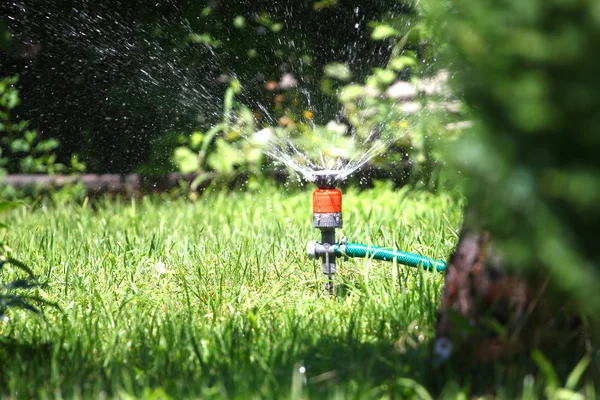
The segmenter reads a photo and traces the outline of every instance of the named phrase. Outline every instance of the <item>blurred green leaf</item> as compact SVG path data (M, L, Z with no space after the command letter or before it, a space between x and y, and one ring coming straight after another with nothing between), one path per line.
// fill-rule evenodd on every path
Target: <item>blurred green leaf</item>
M54 139L49 139L40 142L37 144L36 149L37 150L41 152L48 152L53 150L59 147L60 144L58 140Z
M578 393L572 390L564 389L565 388L560 388L553 391L551 391L552 395L547 397L553 400L589 400L589 398L583 397L585 396L580 393Z
M385 39L389 37L398 35L398 31L397 31L392 27L388 25L377 25L374 29L371 35L372 39L377 40L381 40Z
M36 164L35 159L30 154L19 160L19 166L21 171L27 173L42 172L40 171L36 171L36 167L35 169Z
M389 63L389 67L397 71L403 70L404 69L408 67L413 67L417 65L417 60L412 57L405 56L401 56L399 57L393 58Z
M319 10L337 5L338 1L339 0L321 0L313 3L313 9L315 10Z
M30 146L28 142L26 140L22 139L17 139L13 141L12 141L10 145L12 153L16 153L23 152L27 152L30 150Z
M187 147L181 147L175 148L173 155L173 163L178 167L180 172L185 173L190 173L195 172L199 169L200 165L199 155Z
M9 90L4 94L0 100L0 104L10 110L14 108L20 104L20 101L18 95L18 91L16 90Z
M202 34L198 34L194 33L195 34L190 34L188 38L189 40L190 41L194 43L203 44L216 48L220 47L222 44L222 42L213 38L210 34L206 33Z
M575 390L591 361L591 357L589 355L585 355L569 375L565 384L565 388L569 390Z
M73 154L71 157L70 164L71 168L77 173L81 173L86 171L86 165L79 160L79 156L77 154Z
M212 152L207 158L207 164L214 170L219 173L227 175L232 173L236 165L243 163L244 159L238 150L237 150L230 144L222 138L218 138L215 143L216 147L216 151Z
M33 144L37 135L37 134L35 131L29 130L25 132L24 133L24 137L28 144Z
M384 85L388 85L392 83L395 79L397 74L390 70L381 68L375 68L374 70L374 74L373 74L377 81Z
M8 211L24 206L24 203L16 201L8 201L0 200L0 213Z
M206 17L211 14L212 10L211 7L205 7L201 12L201 16L204 17Z
M225 125L221 123L216 125L209 130L204 137L204 141L203 139L201 150L200 148L201 157L205 156L208 150L208 148L212 142L215 136L220 132L226 127Z
M201 132L195 131L191 133L190 142L190 147L195 150L199 149L202 143L204 136Z
M487 317L482 317L479 321L481 325L486 327L493 331L498 336L503 338L507 336L507 331L506 327L495 318Z
M419 399L424 400L433 400L433 398L426 388L414 380L407 378L398 378L396 382L402 387L410 389L413 393L417 395Z
M273 23L270 28L272 32L276 33L281 31L283 28L285 26L281 23Z
M12 38L12 36L5 21L0 21L0 50L8 50L10 46Z
M239 15L234 18L233 24L236 28L241 29L245 27L246 25L246 21L244 17L240 15Z
M224 119L225 118L229 119L233 107L233 103L235 91L233 87L229 87L226 91L223 106Z
M356 84L351 84L343 87L340 91L338 95L339 100L343 103L351 102L364 95L365 93L365 89L362 85Z
M324 68L324 72L326 76L340 80L345 81L349 80L353 76L347 65L340 63L328 63Z
M20 103L18 90L15 85L18 81L18 75L0 79L0 129L3 133L0 137L0 166L2 166L2 173L10 172L35 173L54 173L60 171L64 171L66 167L62 164L56 163L57 155L49 153L58 147L58 141L52 138L37 142L37 132L33 130L27 130L28 121L11 121L11 110Z
M532 354L532 358L537 365L544 374L548 382L550 389L555 390L559 388L560 383L558 377L554 368L551 362L538 350L534 350Z

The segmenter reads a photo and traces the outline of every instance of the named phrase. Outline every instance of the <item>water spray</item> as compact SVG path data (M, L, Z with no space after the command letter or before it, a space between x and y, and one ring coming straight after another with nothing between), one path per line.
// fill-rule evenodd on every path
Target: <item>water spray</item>
M431 259L423 256L397 250L355 243L348 243L345 236L340 242L336 242L336 229L341 228L343 224L342 211L342 192L336 187L344 180L347 175L342 175L339 171L331 170L321 170L311 173L311 181L317 185L317 189L313 193L313 226L321 231L321 241L309 241L307 245L307 254L309 258L322 260L322 270L327 282L326 287L330 294L334 294L334 287L333 282L336 271L336 258L367 257L377 260L386 261L395 261L400 264L413 267L421 267L428 271L436 271L442 273L447 269L444 261Z

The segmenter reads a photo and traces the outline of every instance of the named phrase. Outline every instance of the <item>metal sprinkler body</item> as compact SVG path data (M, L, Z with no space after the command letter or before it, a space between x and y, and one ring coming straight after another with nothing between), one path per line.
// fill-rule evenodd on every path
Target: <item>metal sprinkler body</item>
M313 226L321 231L321 242L309 241L307 247L307 253L310 258L320 258L322 261L322 270L328 282L326 287L330 294L333 294L333 276L336 274L335 229L341 228L343 224L342 213L342 193L335 187L338 182L338 171L324 170L322 171L316 171L313 175L317 188L313 193Z

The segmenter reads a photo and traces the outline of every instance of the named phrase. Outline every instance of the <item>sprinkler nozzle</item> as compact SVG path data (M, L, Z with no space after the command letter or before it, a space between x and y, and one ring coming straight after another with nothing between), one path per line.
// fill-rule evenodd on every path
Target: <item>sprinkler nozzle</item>
M311 181L320 188L334 188L345 179L340 173L339 171L333 170L321 170L312 172Z

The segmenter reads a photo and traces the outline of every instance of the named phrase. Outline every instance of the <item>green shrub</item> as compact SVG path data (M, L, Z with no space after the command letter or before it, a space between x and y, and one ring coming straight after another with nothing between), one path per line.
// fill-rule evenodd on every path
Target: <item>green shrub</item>
M457 0L450 2L437 1L427 3L435 25L442 28L442 35L450 40L448 55L456 73L457 85L479 120L471 134L465 136L454 152L460 162L456 168L469 173L468 199L471 206L494 234L510 265L523 271L549 273L554 286L573 294L587 311L600 315L600 297L596 295L600 280L600 247L596 244L598 222L600 218L600 165L597 160L600 147L600 114L597 110L600 100L599 50L600 6L595 0L498 1L490 0ZM437 9L432 3L445 5Z
M447 73L443 71L428 71L421 66L429 60L422 58L413 51L404 49L406 37L412 35L410 30L397 38L398 54L392 57L385 68L374 68L372 74L367 77L363 85L353 83L345 86L338 92L338 98L343 107L345 117L355 129L357 138L362 141L374 134L385 142L386 150L372 160L368 166L378 171L397 183L422 181L427 183L445 164L444 150L447 144L457 138L460 133L460 129L449 129L450 124L463 117L462 107L448 89L445 81ZM378 25L372 33L375 37L382 25Z
M263 175L262 163L263 159L262 143L253 139L256 130L255 119L250 108L236 100L235 96L241 92L240 82L232 78L229 88L225 92L221 121L203 132L199 130L189 134L181 133L167 133L160 136L153 142L154 148L153 154L159 155L138 170L143 173L163 173L175 170L185 174L197 174L191 186L192 191L209 180L221 185L230 184L241 176L254 182Z
M11 111L20 104L19 94L16 85L18 81L18 76L1 79L0 81L0 176L9 173L47 173L51 174L69 170L66 166L56 162L56 156L54 152L59 146L59 142L55 139L40 139L36 131L29 128L29 123L25 121L14 122L11 117ZM78 161L77 156L72 156L71 165L71 171L83 171L86 167Z

